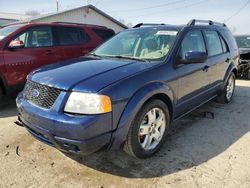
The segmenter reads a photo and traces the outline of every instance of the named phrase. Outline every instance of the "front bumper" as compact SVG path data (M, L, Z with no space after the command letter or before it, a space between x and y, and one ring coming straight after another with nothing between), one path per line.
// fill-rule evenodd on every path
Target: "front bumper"
M41 141L62 151L67 152L83 154L89 154L97 151L109 145L111 140L112 118L112 114L110 113L100 115L86 116L76 116L64 114L60 109L56 109L57 103L60 101L56 101L54 107L50 110L43 109L32 104L22 97L21 93L16 100L19 113L19 120L24 127L37 139Z

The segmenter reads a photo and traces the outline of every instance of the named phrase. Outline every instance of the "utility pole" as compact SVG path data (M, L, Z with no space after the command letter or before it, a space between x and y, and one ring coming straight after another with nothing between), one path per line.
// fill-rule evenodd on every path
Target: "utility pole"
M57 12L59 12L59 3L60 2L56 1Z

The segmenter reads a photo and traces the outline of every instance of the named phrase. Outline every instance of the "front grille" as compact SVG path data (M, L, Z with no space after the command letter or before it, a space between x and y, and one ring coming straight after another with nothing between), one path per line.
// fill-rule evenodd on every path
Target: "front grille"
M24 89L24 95L27 100L36 105L44 108L49 109L52 107L55 102L61 91L60 89L55 88L47 86L32 82L33 81L27 81L27 82Z

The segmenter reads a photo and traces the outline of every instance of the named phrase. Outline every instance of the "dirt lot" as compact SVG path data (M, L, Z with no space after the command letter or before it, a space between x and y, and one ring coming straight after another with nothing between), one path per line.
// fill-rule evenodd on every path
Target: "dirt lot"
M250 81L242 81L237 81L237 87L234 100L230 105L221 105L211 102L205 105L188 116L175 123L175 128L170 134L169 138L163 148L156 156L146 160L137 160L128 156L121 151L113 152L103 152L80 158L67 157L63 154L55 149L41 143L30 136L25 129L17 126L13 123L16 119L16 112L14 100L9 102L11 103L0 108L0 187L115 187L207 187L211 188L222 187L250 188L250 116L249 112L250 108ZM203 118L203 112L214 112L214 120L210 114Z

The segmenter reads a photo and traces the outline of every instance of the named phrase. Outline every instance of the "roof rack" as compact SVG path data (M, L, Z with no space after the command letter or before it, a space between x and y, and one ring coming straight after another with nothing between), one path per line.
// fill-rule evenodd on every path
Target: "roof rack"
M50 22L52 23L65 24L73 25L72 24L78 25L91 26L95 26L104 28L108 28L105 26L98 25L92 24L85 24L81 23L67 22Z
M196 25L196 23L200 23L205 24L207 23L209 25L217 25L221 26L226 27L226 24L224 23L215 22L210 20L201 20L193 19L189 21L187 25L189 26Z
M144 26L153 26L166 25L163 23L158 24L148 23L140 23L136 25L132 28L138 28Z

